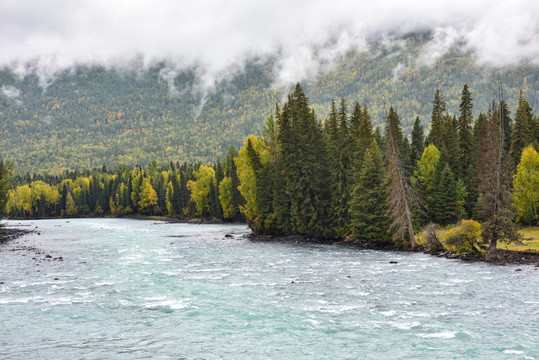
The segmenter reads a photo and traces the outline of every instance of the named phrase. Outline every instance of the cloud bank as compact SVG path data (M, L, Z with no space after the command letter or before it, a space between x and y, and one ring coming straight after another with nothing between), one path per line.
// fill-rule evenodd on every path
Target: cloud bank
M39 75L45 87L56 72L78 65L103 65L109 67L125 67L137 61L148 67L164 61L171 70L197 66L203 70L203 81L207 87L226 70L241 63L248 58L279 54L275 67L277 84L299 81L316 75L322 67L352 48L364 49L371 40L389 33L394 37L416 31L432 31L433 39L426 47L422 61L428 64L456 44L471 52L478 61L499 65L512 65L525 61L539 65L539 2L535 0L486 1L444 0L440 1L390 0L377 2L352 0L284 0L264 1L242 0L206 0L188 1L166 0L3 0L0 4L0 67L9 67L22 77L30 71ZM161 74L168 83L174 72Z

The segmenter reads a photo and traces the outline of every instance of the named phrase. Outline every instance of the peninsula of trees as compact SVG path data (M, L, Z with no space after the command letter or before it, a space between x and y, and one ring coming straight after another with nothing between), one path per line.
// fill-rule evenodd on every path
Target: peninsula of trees
M397 110L390 106L385 113L385 126L374 129L368 108L357 103L349 106L343 97L339 102L332 101L327 118L322 121L311 107L302 87L298 84L285 103L266 119L262 136L248 135L239 151L230 146L226 157L211 165L170 163L165 165L153 162L147 167L101 167L93 170L67 171L60 174L13 175L14 188L7 193L6 209L8 216L22 218L47 217L157 215L181 218L208 218L236 221L246 220L255 233L277 235L295 234L315 237L352 238L365 243L415 245L413 233L431 222L443 226L468 219L480 221L482 239L495 249L499 240L516 240L515 224L539 224L539 121L521 91L514 119L502 98L495 101L474 120L472 113L472 93L466 84L461 91L459 114L450 114L440 91L435 91L430 122L430 131L426 137L420 119L416 118L410 138L404 136Z

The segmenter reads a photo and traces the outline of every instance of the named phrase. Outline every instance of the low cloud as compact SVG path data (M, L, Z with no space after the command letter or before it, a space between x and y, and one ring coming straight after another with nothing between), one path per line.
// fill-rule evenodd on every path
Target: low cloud
M311 78L350 49L365 49L370 40L386 37L387 41L408 33L432 31L432 38L421 54L421 64L431 63L453 46L458 46L471 53L478 62L500 65L512 65L525 61L539 66L539 2L531 0L491 1L442 0L438 2L390 0L376 3L356 0L306 1L201 0L192 2L133 0L78 0L5 0L0 3L0 67L11 67L21 78L29 73L36 73L45 89L58 73L78 65L100 65L110 68L120 68L137 64L148 68L164 61L170 69L160 74L174 92L172 77L180 68L201 68L201 87L210 87L231 68L240 66L249 58L279 55L275 64L277 86Z
M2 86L1 89L2 94L6 96L7 98L12 99L16 99L20 97L21 95L21 91L18 89L12 86Z

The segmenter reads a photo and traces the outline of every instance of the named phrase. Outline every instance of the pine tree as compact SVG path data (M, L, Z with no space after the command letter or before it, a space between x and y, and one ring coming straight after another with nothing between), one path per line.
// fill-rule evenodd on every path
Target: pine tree
M459 168L458 147L458 138L457 129L458 125L457 120L455 116L446 115L444 118L445 133L444 134L444 146L443 151L445 152L448 159L448 163L450 167L453 172L457 172Z
M386 200L387 194L384 185L384 171L382 155L376 143L372 142L365 153L365 157L362 168L359 175L359 180L353 191L350 203L351 231L354 236L361 241L365 241L375 243L382 243L390 241L389 232L389 220L386 214L387 210Z
M472 109L473 111L472 97L467 84L465 84L462 91L461 100L459 107L460 111L460 115L458 119L458 168L455 169L459 178L465 179L465 183L467 183L471 180L466 178L469 166L473 164L473 155L474 143L472 126L473 118Z
M354 140L353 143L355 147L353 150L354 154L357 149L357 140L359 137L359 129L361 121L362 111L362 110L358 102L356 102L352 111L352 113L350 117L350 131L351 135Z
M445 159L439 159L434 176L434 197L432 213L434 222L435 222L443 226L454 223L458 220L457 185L457 183L453 173L448 163Z
M316 120L315 112L308 107L308 100L301 87L298 83L295 92L291 94L277 117L279 142L283 173L286 179L286 190L291 203L290 214L290 223L293 231L300 234L321 236L328 235L328 224L330 197L327 175L328 171L328 159L327 146L325 142L320 124Z
M510 116L510 111L506 102L503 99L500 103L500 108L501 113L500 115L503 120L503 149L504 155L510 153L511 142L512 134L512 120Z
M435 97L433 101L433 109L431 117L431 129L429 133L427 142L430 144L434 144L438 149L442 150L444 146L444 114L446 110L446 104L442 97L441 93L438 88L435 93Z
M414 168L415 168L417 161L419 161L423 153L424 149L424 144L425 142L423 129L420 122L419 116L417 116L414 122L411 137L411 146L410 159Z
M359 173L361 168L365 152L370 146L374 139L373 126L370 120L370 115L369 115L366 107L361 111L359 130L358 128L357 152L354 155L354 169L355 173Z
M513 164L516 166L520 159L523 149L534 142L531 125L533 117L532 109L528 102L523 95L523 91L521 88L520 92L518 106L515 116L514 128L512 133L510 153L513 160Z
M233 158L237 157L237 152L234 146L230 146L230 147L227 153L226 164L226 175L230 177L231 181L231 199L232 214L231 218L234 220L241 220L243 217L239 210L239 206L243 203L241 195L238 189L240 184L237 173L237 168Z
M482 224L482 237L485 242L489 242L489 253L495 252L498 241L503 239L516 240L518 236L513 222L514 214L511 207L512 203L510 190L512 173L511 157L503 157L503 124L500 123L500 119L495 116L499 111L492 109L479 130L478 171L480 199L479 203L480 213L486 221Z
M390 228L395 230L393 240L404 240L407 231L411 248L415 248L415 240L412 219L412 205L417 203L417 198L412 187L408 181L408 177L404 169L399 142L402 141L402 133L398 116L391 106L386 124L385 149L385 158L387 165L386 183L388 188L388 213L392 220Z

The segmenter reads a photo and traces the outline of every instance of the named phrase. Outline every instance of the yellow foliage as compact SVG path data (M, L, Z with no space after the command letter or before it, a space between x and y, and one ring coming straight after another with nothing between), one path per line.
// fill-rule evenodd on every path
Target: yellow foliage
M472 220L462 220L460 225L449 230L446 235L444 239L447 244L453 247L457 253L472 253L474 250L474 246L477 241L480 237L481 233L481 226L479 222Z

